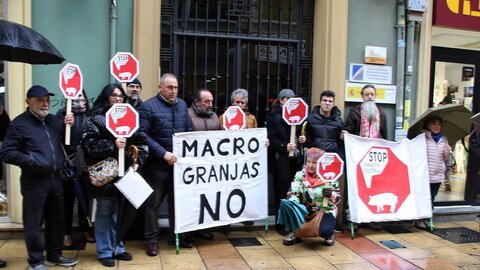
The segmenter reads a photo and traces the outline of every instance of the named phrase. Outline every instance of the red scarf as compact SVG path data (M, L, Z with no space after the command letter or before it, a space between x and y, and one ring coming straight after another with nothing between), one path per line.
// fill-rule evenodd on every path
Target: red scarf
M320 179L316 173L310 174L305 168L305 173L303 179L304 183L307 182L309 186L307 187L313 188L320 185L324 184L324 181Z

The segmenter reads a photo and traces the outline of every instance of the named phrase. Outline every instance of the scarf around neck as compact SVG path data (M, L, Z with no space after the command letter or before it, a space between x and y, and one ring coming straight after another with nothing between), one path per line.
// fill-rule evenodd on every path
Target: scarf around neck
M375 116L369 121L368 117L364 111L363 110L363 106L362 104L360 111L361 117L360 130L360 134L358 134L362 137L373 138L379 138L380 136L380 114L378 108L375 109Z

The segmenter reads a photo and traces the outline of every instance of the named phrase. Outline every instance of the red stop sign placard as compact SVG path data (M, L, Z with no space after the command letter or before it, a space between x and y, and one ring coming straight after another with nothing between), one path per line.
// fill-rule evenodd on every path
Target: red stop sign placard
M301 98L290 98L284 105L282 108L282 117L286 122L287 124L292 125L300 125L307 118L308 114L308 104Z
M246 116L242 109L238 106L229 106L223 115L223 126L225 130L235 130L244 129L246 125Z
M364 202L367 207L373 214L396 213L410 193L411 188L410 185L408 169L407 165L400 160L388 147L384 147L373 146L369 150L356 166L358 192L360 199Z
M339 177L343 174L344 162L337 153L328 153L328 152L321 156L317 163L317 174L322 181L329 182L333 182L337 181Z
M137 111L129 104L125 103L115 103L106 113L106 127L115 137L119 138L123 137L127 138L131 136L139 127L139 115Z
M110 71L113 77L120 82L124 83L129 82L136 78L139 74L139 62L132 53L128 52L118 52L110 61Z
M59 87L62 91L63 95L68 99L75 99L79 95L83 88L83 76L80 69L78 65L68 63L59 71Z

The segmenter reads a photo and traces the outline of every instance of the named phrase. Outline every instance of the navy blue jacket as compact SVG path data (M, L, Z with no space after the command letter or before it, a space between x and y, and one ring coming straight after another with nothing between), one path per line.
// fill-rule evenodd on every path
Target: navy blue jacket
M320 106L318 105L314 107L312 112L307 119L306 133L305 135L307 139L305 146L309 148L312 147L316 147L321 149L327 152L336 152L338 153L340 149L339 145L340 139L340 135L342 131L343 127L343 123L341 119L341 112L336 106L332 108L329 118L320 114Z
M6 163L12 164L18 166L22 169L22 175L50 176L54 172L60 171L64 165L64 154L62 148L62 123L53 114L48 114L43 121L27 109L27 111L21 114L11 122L7 131L0 154L0 159Z
M145 164L143 170L147 175L152 176L160 174L168 168L172 168L163 158L166 152L172 152L172 137L174 133L192 131L192 123L187 111L187 106L185 102L178 98L174 104L167 101L159 94L142 103L138 110L140 117L140 131L144 132L147 136L147 144L149 148L149 155Z

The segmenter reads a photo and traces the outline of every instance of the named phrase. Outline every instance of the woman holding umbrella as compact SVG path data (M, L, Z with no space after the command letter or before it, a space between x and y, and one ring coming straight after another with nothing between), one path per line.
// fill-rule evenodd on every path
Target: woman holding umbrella
M435 197L438 193L441 184L445 179L445 174L446 166L445 161L449 159L452 149L448 143L447 138L442 133L442 124L443 120L437 116L431 116L433 117L428 117L424 123L424 133L426 138L428 165L430 188L432 208ZM426 219L421 221L425 227L422 227L418 221L414 225L418 228L425 229L429 227Z
M64 206L65 220L65 233L63 245L68 248L73 246L72 233L73 210L75 199L76 197L78 202L79 226L84 238L87 242L94 243L95 240L88 215L88 201L85 194L85 189L83 184L88 176L88 174L81 168L76 168L77 170L73 176L63 181ZM81 152L77 152L77 146L79 146L82 138L82 134L84 126L88 119L89 108L87 95L84 89L83 89L77 98L72 101L72 110L75 120L75 124L71 128L71 137L69 145L64 145L64 148L68 157L72 157L79 154L84 154ZM62 120L65 116L66 108L63 108L56 113L57 117Z
M143 164L148 154L148 148L145 143L145 137L142 133L136 132L129 138L116 138L106 129L106 118L105 114L114 103L125 103L126 95L122 87L116 84L108 84L103 89L97 98L90 113L90 118L87 122L83 132L82 147L86 155L86 162L89 166L112 156L118 160L118 148L127 148L131 145L136 145L138 149L138 164ZM101 264L107 267L115 267L115 259L128 261L132 260L132 255L126 251L123 242L119 241L117 245L117 223L119 212L119 201L122 196L112 182L105 185L97 187L89 184L89 192L97 201L97 205L95 219L95 229L94 229L96 241L97 257ZM130 160L128 156L125 160Z
M317 163L320 158L325 152L318 148L312 147L305 151L306 159L306 164L305 168L297 172L291 184L291 189L287 194L288 201L294 201L305 205L310 217L315 212L320 211L324 212L318 228L319 236L325 238L325 245L330 246L334 245L333 233L336 222L337 207L336 206L340 201L340 192L337 180L329 187L326 183L319 178L316 172ZM283 241L283 245L292 245L301 241L293 231L289 233ZM324 204L324 198L326 199Z

